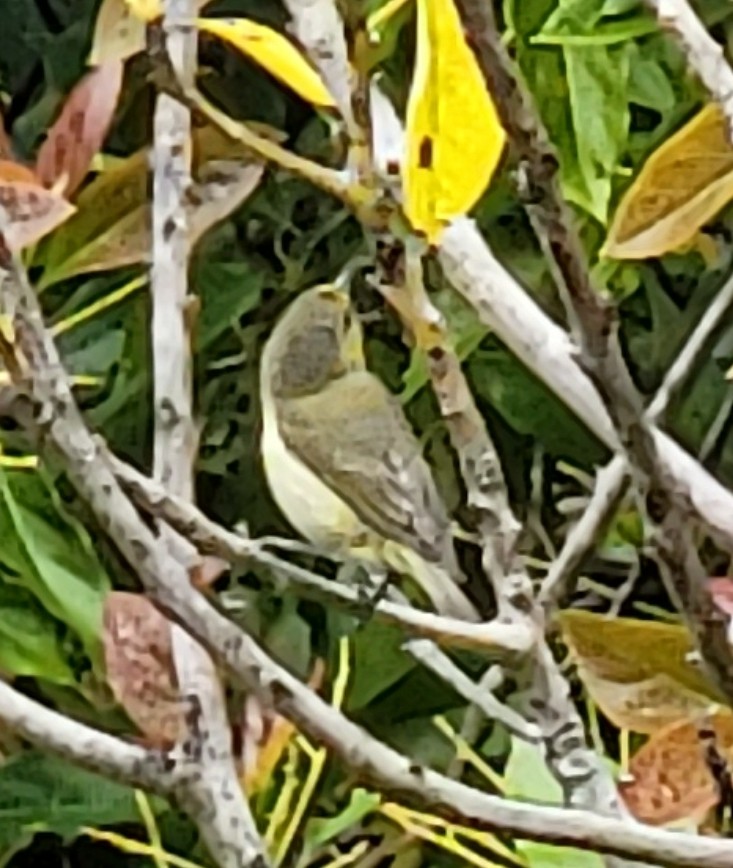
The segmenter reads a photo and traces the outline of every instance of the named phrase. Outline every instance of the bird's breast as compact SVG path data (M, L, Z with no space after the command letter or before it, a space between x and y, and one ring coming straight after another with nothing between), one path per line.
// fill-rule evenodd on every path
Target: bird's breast
M262 455L265 472L272 495L285 517L304 538L317 545L327 549L347 549L352 541L364 533L363 525L348 505L343 501L307 466L287 448L280 435L274 410L270 408L263 411Z

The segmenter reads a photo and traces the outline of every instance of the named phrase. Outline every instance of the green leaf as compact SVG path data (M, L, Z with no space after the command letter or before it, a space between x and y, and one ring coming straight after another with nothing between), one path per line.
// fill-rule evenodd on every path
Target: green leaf
M75 675L66 660L60 634L60 624L46 612L31 593L23 587L5 583L0 573L0 670L19 676L33 676L66 685L76 685Z
M401 649L405 638L400 630L371 621L353 635L353 674L348 694L348 709L353 711L364 707L415 668L414 660Z
M557 804L562 803L562 789L546 767L540 748L516 738L512 738L512 748L505 770L505 794L510 797L544 803ZM529 868L602 868L603 864L601 857L596 854L574 849L526 841L517 841L517 848L527 861Z
M65 623L74 631L93 660L99 661L101 650L99 642L102 620L103 600L110 587L109 578L100 563L87 533L81 524L64 512L53 488L42 472L12 471L0 468L0 537L3 543L0 553L0 562L5 568L8 580L29 590L52 616Z
M606 451L587 431L561 402L510 353L490 339L469 359L468 372L471 386L478 398L489 401L511 426L519 433L535 437L550 454L586 466L605 460Z
M671 111L675 104L675 92L668 75L658 60L643 57L639 48L636 46L631 58L628 95L629 101L665 114Z
M564 53L576 150L575 161L566 158L564 165L568 165L567 195L605 226L611 193L611 182L625 147L628 133L629 117L627 101L627 86L629 71L629 54L626 46L603 49L599 47L564 47Z
M283 608L279 615L268 626L266 634L266 645L268 650L288 667L304 677L308 675L310 669L311 651L311 628L297 612L298 601L290 597L284 597L283 602Z
M200 295L202 304L197 333L197 350L204 351L211 347L226 331L239 324L240 318L258 306L265 283L265 272L245 259L224 258L232 255L228 248L234 233L229 223L204 240L195 261L194 282Z
M133 789L108 780L90 772L80 769L64 760L34 752L27 752L8 760L0 769L0 857L8 855L8 850L16 850L32 839L34 833L41 831L53 832L65 838L75 836L81 826L131 822L139 819Z
M380 795L358 787L350 793L350 799L348 805L338 814L332 817L311 819L307 824L305 837L307 850L312 851L334 839L358 823L377 808L382 800Z

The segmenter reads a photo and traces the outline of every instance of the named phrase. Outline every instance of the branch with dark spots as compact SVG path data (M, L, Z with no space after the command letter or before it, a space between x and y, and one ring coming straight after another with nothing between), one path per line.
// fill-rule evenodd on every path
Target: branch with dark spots
M656 491L664 494L664 515L659 517L655 533L659 552L673 581L668 589L677 600L719 689L733 701L733 652L715 618L712 602L702 588L704 575L696 553L688 551L687 524L692 513L689 496L677 487L660 453L655 433L622 356L614 311L591 284L586 260L570 211L561 196L555 172L550 169L554 162L545 130L500 39L490 0L455 0L487 86L496 100L497 110L523 164L529 188L534 192L526 211L553 270L578 342L578 360L597 388L640 492Z
M0 307L10 314L18 340L4 347L17 361L14 387L26 392L36 419L45 419L45 449L53 452L63 463L70 478L154 599L200 640L237 681L317 741L329 747L359 778L389 795L474 827L511 834L521 838L592 849L683 868L728 868L732 861L730 842L655 829L588 811L536 805L485 794L418 765L369 735L272 660L253 639L217 611L190 583L185 571L152 534L118 484L103 452L97 447L74 404L71 389L52 339L44 328L38 300L21 271L14 265L0 276ZM262 864L259 842L247 839L251 865Z

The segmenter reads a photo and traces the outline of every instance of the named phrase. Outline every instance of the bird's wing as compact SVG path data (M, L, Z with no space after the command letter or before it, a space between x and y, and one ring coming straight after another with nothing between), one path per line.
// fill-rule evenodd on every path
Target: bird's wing
M278 413L278 425L285 445L348 504L365 524L386 538L406 545L431 562L444 561L450 541L450 523L428 465L422 456L419 443L404 417L400 404L377 377L368 372L356 372L334 381L322 393L281 403Z

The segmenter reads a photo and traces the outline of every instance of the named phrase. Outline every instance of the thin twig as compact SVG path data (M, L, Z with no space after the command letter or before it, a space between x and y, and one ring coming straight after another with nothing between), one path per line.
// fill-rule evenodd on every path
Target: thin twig
M193 633L241 684L301 728L308 735L331 748L360 778L393 795L461 822L530 839L587 848L683 868L729 868L733 855L730 842L648 828L625 820L601 816L593 812L534 805L486 795L421 766L370 736L277 664L249 636L222 615L188 582L185 571L156 540L120 488L79 414L53 341L44 328L38 301L20 269L5 258L0 276L0 308L4 311L16 337L12 343L2 336L0 349L17 388L24 389L40 422L44 448L53 451L63 462L70 480L89 504L97 520L118 546L153 597ZM250 847L257 852L260 841L249 841Z
M173 767L165 753L126 742L62 715L27 697L0 679L0 721L8 728L39 748L56 754L112 779L131 786L136 786L165 795L171 795Z
M656 13L661 26L674 34L686 56L688 62L712 97L719 105L728 123L729 137L733 140L733 72L725 57L723 47L713 39L686 0L644 0L647 6Z
M516 625L498 622L470 623L394 603L384 599L373 600L356 590L326 579L279 557L270 551L274 541L267 539L248 539L226 530L205 516L193 505L171 495L158 484L108 453L107 458L118 480L142 509L165 521L204 553L218 556L232 563L258 563L273 571L276 584L283 584L293 593L341 609L358 618L375 620L400 627L409 635L426 637L447 646L489 653L524 654L531 648L532 636L528 630Z
M556 161L545 132L514 69L498 33L491 4L486 0L456 0L457 7L488 88L496 100L498 114L518 153L530 194L526 207L537 237L543 241L560 281L559 286L578 345L580 363L597 388L640 491L646 496L660 554L668 563L668 574L675 582L668 590L681 602L681 610L693 634L709 672L726 695L733 697L733 650L728 643L725 620L713 604L705 588L705 573L695 551L689 551L686 530L694 515L690 499L677 488L659 452L655 436L622 355L615 312L591 284L585 256L569 210L559 192Z
M504 725L508 731L531 743L539 743L542 739L542 732L536 725L528 723L522 716L496 699L491 691L484 689L473 681L441 651L433 643L420 639L408 641L404 646L405 650L448 684L469 702L481 709L485 716Z
M154 116L151 291L154 400L154 475L165 488L185 500L194 499L194 465L198 449L198 432L193 416L191 309L188 291L188 271L190 251L189 200L191 188L192 122L189 108L166 93L158 94ZM196 821L202 837L220 868L265 866L266 858L250 808L238 780L223 691L215 668L206 650L184 631L174 625L172 646L178 686L187 704L194 709L179 762L181 773L177 799ZM194 88L198 34L192 24L196 11L194 0L166 0L162 26L169 63L185 89ZM187 569L195 563L195 548L166 525L158 524L161 542Z
M609 464L598 473L593 495L582 517L570 531L559 555L555 558L539 592L539 601L546 607L563 595L568 580L595 546L603 530L607 525L624 494L628 480L628 465L623 455L616 455ZM665 412L672 397L696 363L700 355L733 302L733 276L726 282L706 311L667 373L658 391L646 410L646 417L650 424L657 423Z

